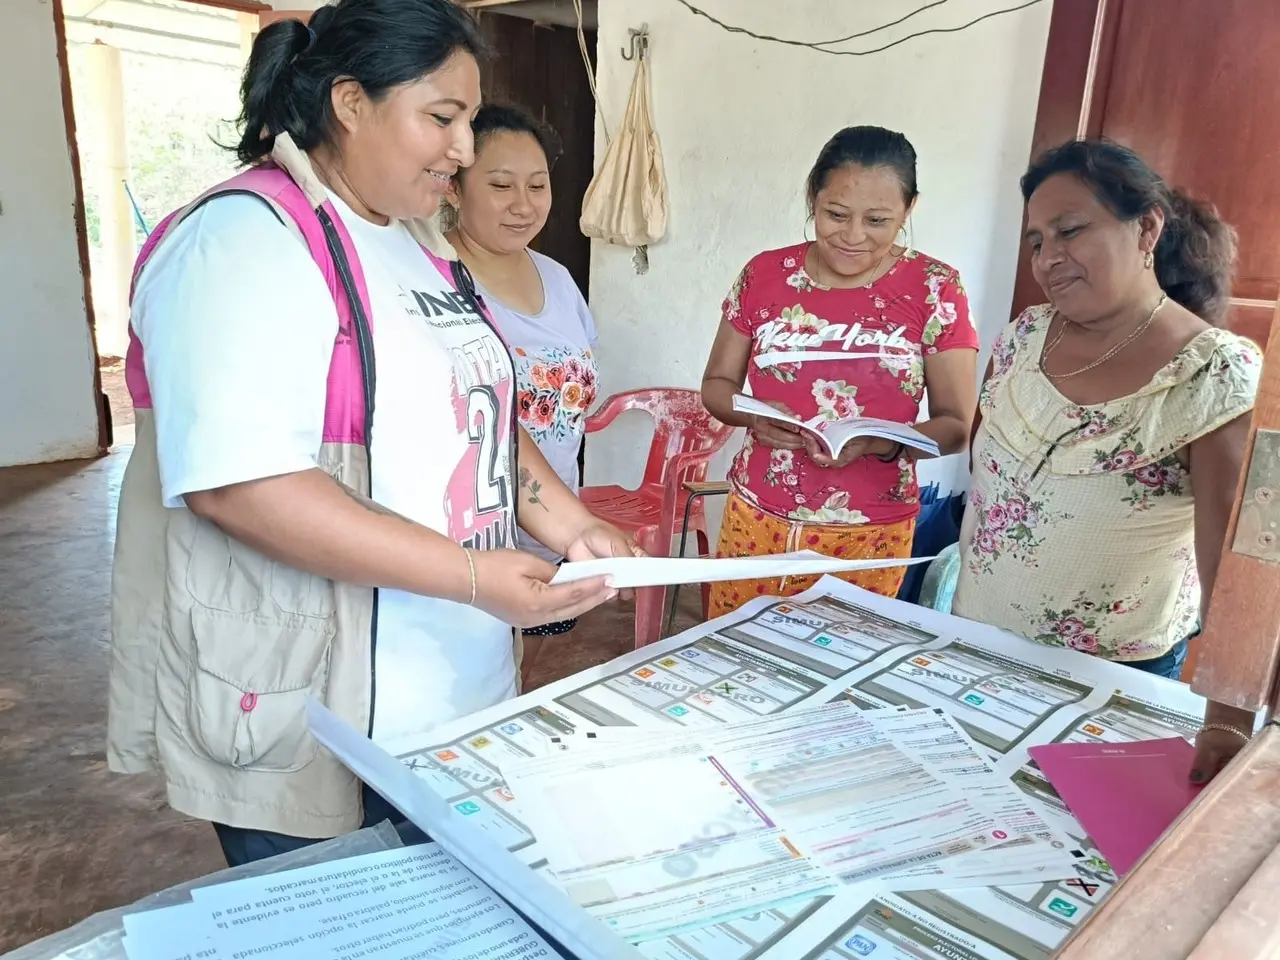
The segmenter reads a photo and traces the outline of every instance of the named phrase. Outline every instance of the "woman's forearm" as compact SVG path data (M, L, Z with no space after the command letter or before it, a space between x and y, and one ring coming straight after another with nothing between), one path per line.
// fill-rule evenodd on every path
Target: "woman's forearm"
M426 527L399 516L338 482L319 468L185 495L187 506L195 514L215 524L227 534L276 561L331 580L365 586L390 588L467 603L471 597L471 574L466 555L459 545Z
M961 452L967 447L969 440L969 424L961 417L949 414L943 414L914 425L914 429L938 443L940 455L944 456ZM912 448L907 448L912 456L922 459L927 458L926 454Z
M553 470L533 440L520 428L518 438L519 467L518 488L519 506L518 515L521 528L551 550L564 556L570 543L596 519Z
M733 406L733 397L741 392L742 386L726 378L708 377L702 381L701 394L704 407L718 420L726 425L738 427L753 427L753 419L750 415L734 411Z

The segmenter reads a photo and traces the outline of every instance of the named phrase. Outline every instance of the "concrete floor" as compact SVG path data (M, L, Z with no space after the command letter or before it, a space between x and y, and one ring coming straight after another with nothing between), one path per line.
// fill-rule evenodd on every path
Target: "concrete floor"
M212 828L169 811L156 780L108 775L104 756L110 572L119 486L128 454L127 447L101 460L0 470L0 742L0 953L64 928L97 911L127 903L160 889L223 867ZM532 672L531 688L626 653L633 643L632 609L614 605L592 612L569 636L545 641ZM696 590L683 595L681 623L694 622Z

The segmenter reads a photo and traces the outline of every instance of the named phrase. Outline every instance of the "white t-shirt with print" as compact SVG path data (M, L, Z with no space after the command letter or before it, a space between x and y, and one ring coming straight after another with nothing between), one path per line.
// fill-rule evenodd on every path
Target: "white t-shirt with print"
M585 419L598 394L598 369L593 352L598 339L595 324L586 302L567 268L536 251L528 251L543 283L544 305L536 316L515 311L480 286L480 292L514 359L517 384L517 408L520 425L528 432L559 477L576 493L579 488L578 458L585 430ZM520 530L520 547L555 563L560 556Z
M314 468L322 440L327 376L339 323L331 294L308 251L265 203L255 197L232 195L211 200L176 227L149 262L135 292L132 323L141 343L152 396L164 503L174 508L187 493ZM378 226L359 217L336 197L331 198L355 245L371 299L376 378L371 460L374 501L459 542L483 546L510 545L515 535L510 455L512 372L508 354L487 323L469 308L402 225ZM383 745L422 734L443 723L516 695L511 628L473 607L393 590L380 590L376 633L374 739Z

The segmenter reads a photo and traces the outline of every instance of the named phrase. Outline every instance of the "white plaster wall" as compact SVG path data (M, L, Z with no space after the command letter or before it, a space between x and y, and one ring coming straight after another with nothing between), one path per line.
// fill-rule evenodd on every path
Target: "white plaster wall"
M74 224L74 184L65 127L51 5L43 0L5 0L0 6L0 235L0 466L93 456L97 451L97 418L93 388L93 354Z
M1049 2L984 22L961 33L926 36L868 57L835 57L725 32L671 0L599 0L599 90L611 133L617 129L634 69L619 56L629 27L650 26L652 101L669 183L670 225L665 241L649 249L650 271L637 277L629 250L593 243L590 300L600 332L599 354L606 393L643 386L697 387L719 317L719 305L741 266L757 252L801 240L805 226L803 184L813 160L828 137L847 124L876 124L903 131L918 151L920 199L911 224L914 246L959 268L969 291L986 350L1009 313L1022 215L1017 181L1028 160L1050 13ZM730 23L762 33L811 41L843 36L891 21L919 6L915 0L851 3L844 0L701 0L697 5ZM634 415L588 441L587 481L633 486L639 481L650 436L641 415ZM919 29L957 25L1004 5L996 0L957 0L859 43L876 47ZM964 458L953 457L922 468L922 480L938 479L949 490L968 484ZM737 437L713 469L722 477ZM606 149L597 123L597 157Z

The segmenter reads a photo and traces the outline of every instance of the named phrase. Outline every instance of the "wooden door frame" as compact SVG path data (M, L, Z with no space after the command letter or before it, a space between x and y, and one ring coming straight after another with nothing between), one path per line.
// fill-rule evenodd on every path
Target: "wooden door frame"
M93 393L98 426L98 456L107 455L113 438L111 425L106 407L108 401L102 389L101 362L96 333L96 317L92 295L88 235L80 157L78 149L68 58L66 33L62 0L51 0L50 9L54 24L56 57L58 65L65 133L73 179L73 216L77 248L82 278L82 288L92 356Z
M254 0L184 0L193 4L214 7L247 13L259 13L259 14L273 10L272 5Z
M1046 149L1081 136L1097 136L1101 132L1116 38L1124 0L1053 0L1052 9L1029 162ZM1016 317L1024 308L1043 302L1043 293L1031 273L1028 248L1020 242L1010 318Z

